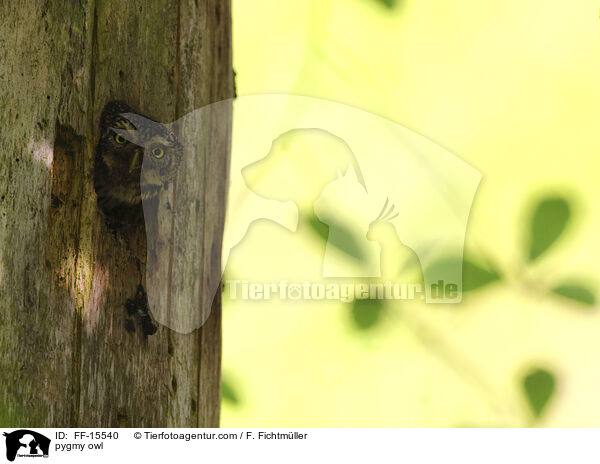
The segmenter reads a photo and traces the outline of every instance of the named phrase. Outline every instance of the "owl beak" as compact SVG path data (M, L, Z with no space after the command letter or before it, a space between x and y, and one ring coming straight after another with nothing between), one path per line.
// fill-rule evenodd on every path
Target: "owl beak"
M132 172L140 167L139 165L140 157L140 152L137 150L135 150L134 155L131 161L129 169L129 173L133 173Z

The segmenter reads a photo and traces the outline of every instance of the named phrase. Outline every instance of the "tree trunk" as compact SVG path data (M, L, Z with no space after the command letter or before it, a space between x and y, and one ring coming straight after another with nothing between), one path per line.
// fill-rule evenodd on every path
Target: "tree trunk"
M186 336L164 327L148 338L125 331L125 300L133 296L140 278L133 252L106 227L98 208L92 181L93 160L100 112L108 100L121 99L155 120L168 123L201 106L233 96L230 5L228 0L79 0L40 0L0 3L0 269L0 427L116 427L199 427L219 426L221 331L219 297L215 298L210 317L201 328ZM199 231L203 251L211 254L210 266L220 266L214 250L220 248L229 139L224 137L206 142L206 166L212 166L204 197L204 217L209 226Z

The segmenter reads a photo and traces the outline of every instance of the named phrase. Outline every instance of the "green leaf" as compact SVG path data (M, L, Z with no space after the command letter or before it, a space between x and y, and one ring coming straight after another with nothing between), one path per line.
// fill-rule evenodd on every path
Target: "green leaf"
M221 395L223 401L236 406L240 404L240 397L232 383L229 379L223 377L221 384Z
M558 285L552 289L552 293L569 299L586 306L594 306L596 303L596 296L594 292L582 284L574 283L565 283Z
M489 267L485 267L470 258L464 257L462 264L462 292L469 292L481 288L500 280L501 276L498 271ZM427 268L425 275L430 279L436 280L440 279L447 283L455 281L458 271L460 263L460 258L455 256L440 258Z
M364 261L366 257L365 257L362 249L354 236L347 227L340 224L331 223L328 225L324 224L315 217L310 217L307 222L310 228L325 241L347 255L352 257L360 261ZM331 229L335 227L335 234L331 234Z
M462 288L463 292L473 291L497 281L501 278L500 274L494 269L487 269L465 258L463 261L463 284Z
M364 331L372 329L380 322L384 307L382 300L372 299L356 299L352 305L352 320L357 328Z
M424 269L424 284L427 285L441 281L445 284L455 284L459 289L461 288L460 273L461 258L454 256L446 256L438 259L433 262Z
M533 213L530 220L529 241L528 260L533 261L547 251L558 239L562 235L568 224L571 216L571 209L567 199L560 197L547 198L539 202L534 209Z
M314 216L310 216L306 221L311 230L317 234L324 242L327 242L329 231L329 227Z
M534 368L522 379L522 385L529 405L535 417L538 418L545 409L555 390L555 378L552 373L544 369L538 368Z
M396 7L399 3L399 0L375 0L376 2L385 7L391 10L392 9Z

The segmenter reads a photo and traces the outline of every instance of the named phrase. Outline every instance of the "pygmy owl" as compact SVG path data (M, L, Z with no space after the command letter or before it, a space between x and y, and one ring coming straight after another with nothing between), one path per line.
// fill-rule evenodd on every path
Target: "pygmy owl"
M108 224L114 228L119 228L129 224L139 224L143 218L142 201L156 199L161 190L175 175L183 155L183 147L171 129L166 126L136 112L123 101L110 101L103 109L100 120L100 136L95 155L94 166L94 187L97 194L99 207L104 214Z
M160 192L175 175L183 155L183 147L173 132L166 126L136 112L123 101L111 101L103 109L100 120L100 136L96 149L94 163L94 187L97 194L99 208L103 213L108 226L125 234L130 227L143 224L144 214L143 203L157 199ZM153 335L157 330L148 311L148 302L146 293L140 282L135 297L126 301L125 306L130 317L137 314L144 336ZM128 319L125 326L128 331L134 330L133 320ZM139 269L140 257L136 256ZM156 211L156 207L149 210Z

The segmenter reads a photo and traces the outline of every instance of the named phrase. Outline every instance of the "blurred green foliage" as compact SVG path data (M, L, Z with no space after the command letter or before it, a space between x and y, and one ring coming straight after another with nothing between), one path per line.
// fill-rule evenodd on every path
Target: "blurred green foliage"
M555 391L556 382L553 374L545 369L539 368L533 368L522 380L522 386L529 406L535 418L539 418L546 408Z
M396 7L400 2L400 0L372 0L379 4L389 9L392 9Z
M224 375L221 382L221 396L223 401L232 405L236 406L241 403L240 396L234 384L229 377Z
M596 305L596 298L595 293L583 284L577 283L564 283L554 287L551 291L555 294L576 302L588 307L592 307Z
M569 185L592 205L598 193L595 164L584 170L599 148L595 122L598 116L597 16L590 22L591 1L580 2L567 9L538 0L531 2L403 2L391 0L347 1L308 2L262 3L262 8L238 2L236 57L241 94L277 91L317 96L357 106L404 124L452 148L486 175L471 217L463 261L463 292L478 292L456 312L451 305L406 308L394 302L359 300L349 304L292 312L287 307L266 304L252 318L232 309L229 361L245 379L243 407L239 407L240 387L225 379L223 398L232 425L264 425L264 418L277 425L444 426L460 423L506 425L568 425L593 424L595 376L589 373L589 351L598 322L596 282L598 221L592 216L576 234L568 235L581 208L563 190L540 196L535 193ZM327 241L328 226L311 217L308 229L319 238L318 247ZM568 382L572 400L555 405L556 387ZM257 32L255 24L276 10L271 19L273 31ZM353 406L357 394L370 395L369 407L359 408ZM310 395L312 406L300 409L289 398L304 398ZM356 255L350 242L333 245L351 256ZM461 258L447 257L434 265L453 266ZM391 324L383 336L370 337L381 324ZM523 217L522 200L534 199ZM530 367L523 376L514 374L523 367ZM414 338L397 336L410 331ZM588 311L570 311L578 305ZM541 358L544 368L531 360ZM256 341L256 332L266 334Z
M357 299L352 304L352 320L356 328L362 331L365 331L373 328L381 321L385 306L384 302L382 300L370 299Z
M529 246L528 253L528 260L534 261L548 250L561 236L565 230L571 217L571 209L568 201L562 197L550 197L540 201L535 207L530 220L530 225L528 241Z
M306 222L312 230L325 242L333 246L342 252L358 261L362 261L365 259L364 252L351 232L342 224L325 224L313 215L310 215ZM333 225L336 229L336 234L330 236L329 231ZM331 222L334 219L330 218Z
M495 270L476 263L468 258L463 259L463 286L462 288L463 292L469 292L484 287L501 279L499 272Z
M484 287L500 280L501 276L499 272L488 265L479 264L479 260L465 256L462 260L462 288L463 292L470 292ZM444 280L451 281L456 269L460 264L461 258L453 256L439 259L432 264L426 269L425 274L444 275L449 276Z

